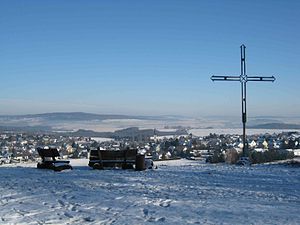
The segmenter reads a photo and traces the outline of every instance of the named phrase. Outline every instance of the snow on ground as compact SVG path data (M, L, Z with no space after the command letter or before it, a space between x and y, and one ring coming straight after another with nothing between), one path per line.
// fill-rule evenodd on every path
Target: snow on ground
M275 165L264 165L248 167L241 167L222 164L215 165L194 161L181 160L158 162L158 169L138 172L131 170L91 170L87 165L87 160L72 160L73 170L58 172L36 169L34 164L20 164L0 167L0 224L299 224L300 218L299 210L300 202L300 173L298 168Z
M98 142L107 142L114 141L114 139L110 138L106 138L96 137L92 137L91 139Z

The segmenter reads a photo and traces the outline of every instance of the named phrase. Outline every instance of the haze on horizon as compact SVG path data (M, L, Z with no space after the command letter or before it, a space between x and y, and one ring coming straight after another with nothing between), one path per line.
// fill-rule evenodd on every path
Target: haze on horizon
M277 76L276 83L249 83L248 88L248 116L298 116L300 112L299 96L300 46L298 42L300 38L299 23L300 2L295 0L287 1L273 1L269 0L245 2L235 0L223 1L182 1L178 0L154 1L137 0L129 1L37 1L29 0L24 2L3 0L0 4L0 69L1 77L0 100L0 115L15 114L29 114L49 112L87 112L104 114L151 115L221 116L240 116L240 84L233 82L212 83L210 75L240 75L240 44L246 44L247 68L247 75Z

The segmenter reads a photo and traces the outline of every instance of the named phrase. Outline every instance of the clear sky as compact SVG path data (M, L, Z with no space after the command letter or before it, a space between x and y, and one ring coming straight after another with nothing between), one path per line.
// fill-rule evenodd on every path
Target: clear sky
M78 111L100 113L146 115L160 115L215 116L240 115L240 84L235 82L223 82L213 83L210 79L211 75L240 75L240 44L246 44L247 74L269 76L274 75L277 79L275 83L253 82L248 84L248 110L250 116L266 115L279 116L298 116L300 112L299 96L300 70L300 0L262 0L246 1L232 0L222 1L210 0L204 1L194 0L114 0L80 1L28 0L24 1L0 0L0 114L19 114L66 111Z

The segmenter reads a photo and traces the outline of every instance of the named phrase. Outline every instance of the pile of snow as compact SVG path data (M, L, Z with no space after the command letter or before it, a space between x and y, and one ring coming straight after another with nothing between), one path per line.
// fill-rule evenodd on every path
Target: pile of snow
M300 218L299 210L300 200L300 176L299 169L276 165L264 165L248 167L241 167L222 164L214 165L195 161L179 160L165 161L157 163L158 169L137 172L132 170L92 170L87 166L88 160L74 160L70 162L74 169L61 172L56 172L48 170L37 170L35 164L20 164L0 167L0 224L149 224L153 222L160 224L299 224Z
M108 142L113 141L115 140L111 138L107 138L95 137L90 138L93 140L101 143L102 142Z

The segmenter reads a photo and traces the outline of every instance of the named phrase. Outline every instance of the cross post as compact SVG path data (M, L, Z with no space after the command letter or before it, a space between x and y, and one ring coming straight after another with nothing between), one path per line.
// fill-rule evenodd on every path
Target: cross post
M241 84L241 91L242 109L242 113L243 133L243 156L248 156L248 145L246 139L246 130L247 114L246 93L247 95L246 89L247 91L247 82L254 81L274 82L276 77L272 76L267 77L261 76L247 76L246 71L246 56L245 52L246 46L244 45L240 45L241 51L241 74L238 76L217 76L213 75L211 78L212 81L239 81Z

